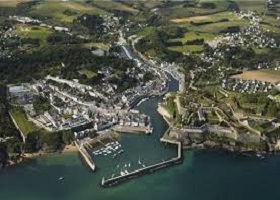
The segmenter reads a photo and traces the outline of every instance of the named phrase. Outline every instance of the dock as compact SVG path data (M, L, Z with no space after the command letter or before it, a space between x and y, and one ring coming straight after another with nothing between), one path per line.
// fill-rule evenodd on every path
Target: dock
M81 144L79 145L76 141L74 142L81 155L85 161L86 163L90 168L93 172L94 172L96 168L94 163L92 159L86 150L83 144Z
M104 179L103 177L101 184L102 187L110 187L115 186L131 179L136 178L140 176L154 172L160 169L161 169L181 163L183 159L182 156L182 151L181 142L174 141L162 138L159 140L162 142L178 145L178 150L177 157L172 158L168 160L155 164L149 166L134 170L134 171L115 177L107 179Z
M151 128L148 126L141 127L137 126L138 127L130 126L123 126L117 125L112 128L113 131L120 133L134 133L138 134L142 133L147 134L151 133Z

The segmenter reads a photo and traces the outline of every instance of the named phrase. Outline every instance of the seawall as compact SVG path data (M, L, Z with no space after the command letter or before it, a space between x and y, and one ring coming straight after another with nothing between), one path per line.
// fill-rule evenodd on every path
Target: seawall
M84 147L83 144L79 145L76 141L74 142L81 155L87 164L94 173L95 170L96 169L95 164L90 156Z

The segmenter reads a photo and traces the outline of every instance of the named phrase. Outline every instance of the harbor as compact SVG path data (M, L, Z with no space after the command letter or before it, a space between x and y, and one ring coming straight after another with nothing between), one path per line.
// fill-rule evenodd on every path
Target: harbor
M122 183L128 180L139 177L140 176L154 172L161 169L181 163L183 160L182 156L182 152L181 143L161 138L161 142L177 145L177 157L172 158L168 160L164 160L161 162L151 165L147 166L143 165L143 168L137 169L131 172L128 172L126 169L125 172L121 172L120 176L113 177L108 179L103 178L101 184L102 187L109 187L117 185Z

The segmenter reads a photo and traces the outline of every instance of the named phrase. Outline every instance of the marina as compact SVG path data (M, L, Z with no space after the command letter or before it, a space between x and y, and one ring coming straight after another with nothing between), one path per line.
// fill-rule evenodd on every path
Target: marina
M124 152L124 150L120 148L122 147L120 143L117 141L113 142L111 142L106 144L103 148L93 151L92 154L95 156L108 156L112 154L113 154L112 158L116 158L119 155Z
M126 169L127 165L124 166L125 170L120 172L120 176L112 177L108 179L102 178L101 185L103 187L109 187L117 185L122 183L128 180L150 173L154 172L160 169L161 169L177 164L181 163L183 161L182 154L182 150L181 143L179 142L172 141L161 138L160 141L166 143L177 145L177 157L172 158L168 160L164 160L161 162L152 165L146 166L142 163L141 162L139 157L138 164L143 166L142 167L142 168L134 170L135 171L130 172ZM128 165L130 166L130 162Z

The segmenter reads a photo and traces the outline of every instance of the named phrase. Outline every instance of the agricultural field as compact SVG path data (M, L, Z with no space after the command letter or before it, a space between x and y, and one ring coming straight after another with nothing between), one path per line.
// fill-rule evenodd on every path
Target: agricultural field
M35 126L32 122L28 121L28 120L23 110L18 108L15 108L11 110L11 113L18 126L22 132L26 135L34 131L39 130L39 128Z
M252 10L250 11L255 11L259 14L263 14L265 11L265 6L264 1L254 0L247 0L249 1L241 0L235 0L235 2L236 2L240 9L241 10L245 11Z
M215 34L219 33L224 30L228 28L228 27L237 26L243 27L249 24L247 20L237 20L235 21L229 21L213 23L209 24L201 25L197 26L189 24L185 24L184 27L191 31L202 32L211 33Z
M180 41L183 43L185 43L185 42L194 40L199 39L204 39L204 41L210 41L214 39L216 35L215 35L211 33L206 33L192 32L189 32L185 33L185 34L183 38L173 39L169 41L173 42Z
M230 21L233 21L238 20L238 17L236 16L231 12L225 11L227 12L221 12L209 15L203 15L195 16L180 18L175 18L171 20L172 22L177 23L182 23L199 22L206 22L211 21L215 22L220 20L227 19Z
M14 34L15 34L21 37L22 38L26 38L39 39L42 43L46 42L46 39L52 32L53 31L46 27L42 27L33 25L17 24L16 27L15 31L14 29Z
M170 50L180 52L189 52L194 53L198 52L198 53L203 51L204 49L203 45L186 45L182 46L172 46L167 48Z
M254 70L252 71L246 71L240 74L234 75L230 77L233 78L247 80L254 80L265 81L273 83L276 83L280 81L280 71L270 70Z
M125 4L121 2L113 1L110 0L106 1L96 1L92 2L93 5L99 8L106 10L115 10L124 11L128 12L132 14L137 14L139 11L136 9Z
M73 1L69 1L65 2L61 1L47 1L40 3L34 7L30 13L30 15L36 16L47 17L60 22L66 23L70 23L79 16L85 14L96 14L101 15L108 14L103 10L95 7L90 4L86 4L85 2Z
M0 7L16 7L18 3L23 2L27 2L24 0L0 0Z

